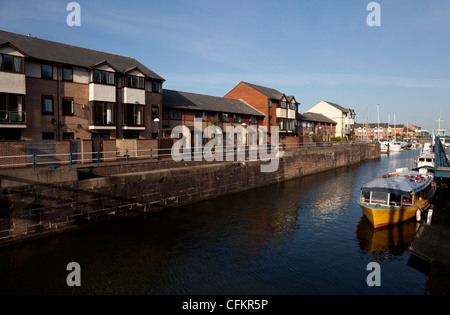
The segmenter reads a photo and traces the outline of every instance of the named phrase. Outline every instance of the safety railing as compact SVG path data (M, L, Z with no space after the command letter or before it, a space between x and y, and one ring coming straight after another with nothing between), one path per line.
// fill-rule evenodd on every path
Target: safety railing
M26 113L23 111L12 111L0 110L0 123L26 123Z
M130 149L110 151L73 152L54 154L36 154L34 151L33 154L12 156L0 156L0 169L20 167L32 167L33 171L39 166L46 166L53 169L66 165L71 168L76 164L86 165L87 164L100 166L102 163L111 162L117 162L130 163L131 161L146 162L154 162L172 160L172 148L164 148L162 149L128 150ZM317 142L300 144L292 143L289 144L281 143L277 146L279 151L304 150L315 148L323 148L339 146L351 146L357 144L366 143L363 141L354 141L350 142ZM243 153L246 160L253 156L262 150L262 145L242 145L231 147L224 145L220 151L223 155L224 159L230 153L236 154ZM206 150L205 146L188 148L193 159L196 154L204 154ZM264 152L270 153L275 149L272 144L267 144L264 149ZM11 163L4 163L10 158ZM213 150L212 154L216 154L215 150ZM181 156L184 152L179 152Z

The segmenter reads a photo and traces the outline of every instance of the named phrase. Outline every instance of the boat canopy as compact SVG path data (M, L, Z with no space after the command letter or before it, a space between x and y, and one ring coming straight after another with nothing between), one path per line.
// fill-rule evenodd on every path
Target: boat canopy
M414 171L404 171L400 172L396 172L381 176L371 181L364 185L361 189L364 191L383 192L395 194L408 194L415 193L424 189L430 184L433 179L433 176L426 175L422 172Z

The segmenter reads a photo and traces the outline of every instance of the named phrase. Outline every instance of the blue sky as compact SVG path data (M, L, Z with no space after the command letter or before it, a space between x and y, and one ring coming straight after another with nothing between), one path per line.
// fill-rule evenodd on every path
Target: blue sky
M218 96L223 96L241 81L245 81L274 88L285 94L294 95L301 104L299 112L304 112L322 100L327 100L356 110L358 123L362 123L366 118L369 107L369 122L377 122L377 103L379 110L380 121L401 124L414 124L426 129L436 129L441 115L441 128L450 129L450 0L378 0L381 10L381 26L368 27L366 19L370 12L366 8L371 0L206 0L122 1L78 0L81 7L81 27L69 27L66 22L68 1L45 0L35 1L6 1L0 0L0 29L64 43L136 58L165 79L164 88Z

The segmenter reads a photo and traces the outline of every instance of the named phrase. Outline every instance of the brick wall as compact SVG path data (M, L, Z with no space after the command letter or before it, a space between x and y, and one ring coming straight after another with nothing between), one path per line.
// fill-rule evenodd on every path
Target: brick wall
M55 149L56 159L58 161L64 162L68 164L69 158L70 144L70 140L62 140L60 141L56 141L55 145Z
M5 243L29 236L39 235L43 232L54 232L114 218L137 215L147 212L158 211L170 206L177 206L238 191L244 190L331 169L357 163L364 159L380 158L379 145L356 144L349 146L342 146L286 151L280 159L277 172L262 173L260 169L262 161L251 162L201 163L196 166L177 163L176 167L140 172L129 173L133 165L120 165L111 167L127 167L121 171L117 169L113 171L114 175L56 184L45 184L45 189L39 184L19 187L3 188L0 193L0 242ZM158 163L147 163L147 165L162 165Z
M26 141L0 141L0 169L7 165L16 164L25 164L27 159L23 156L26 154ZM2 158L9 156L17 156L13 158Z
M116 140L114 139L112 140L103 140L103 150L104 152L102 158L103 156L104 161L109 162L116 160Z

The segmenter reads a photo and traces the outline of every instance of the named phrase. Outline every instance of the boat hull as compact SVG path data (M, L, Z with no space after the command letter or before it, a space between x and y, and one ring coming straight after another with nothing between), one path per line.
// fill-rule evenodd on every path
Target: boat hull
M375 206L372 204L358 203L362 209L365 216L375 228L377 228L399 223L405 221L409 220L415 217L417 210L423 211L427 209L430 205L433 197L436 191L436 185L434 185L429 197L418 204L412 205L408 207L391 207Z

